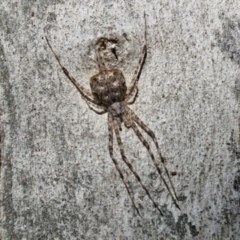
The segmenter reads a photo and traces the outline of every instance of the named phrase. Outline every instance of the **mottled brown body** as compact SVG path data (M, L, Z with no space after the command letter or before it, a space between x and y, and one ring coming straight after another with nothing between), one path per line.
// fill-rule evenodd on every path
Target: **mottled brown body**
M122 159L132 173L140 184L154 205L162 216L162 212L155 201L152 197L149 191L125 154L123 143L120 136L121 126L122 122L127 128L131 128L148 151L152 161L156 169L168 191L176 207L180 209L177 203L177 196L169 173L165 164L165 159L162 155L156 138L154 132L143 123L139 118L128 106L134 103L136 99L138 91L138 87L137 86L147 53L146 36L146 18L144 13L145 23L144 43L138 65L134 72L133 77L128 88L126 85L125 79L121 71L117 69L108 69L105 64L99 52L99 49L96 49L96 56L99 69L99 73L90 78L91 93L85 89L70 75L68 71L61 63L58 57L55 53L46 36L46 39L49 46L67 78L72 82L88 105L90 109L99 114L103 114L108 112L109 149L110 156L129 195L134 207L140 215L131 192L125 179L123 172L119 166L117 161L114 156L113 151L113 135L115 134ZM139 129L141 129L152 138L158 153L158 155L165 173L166 177L164 175L146 139Z
M105 106L108 107L114 103L117 102L121 102L125 100L125 99L127 88L126 84L125 79L121 71L117 69L113 69L109 70L103 70L96 75L92 76L90 80L90 84L93 96L96 101Z

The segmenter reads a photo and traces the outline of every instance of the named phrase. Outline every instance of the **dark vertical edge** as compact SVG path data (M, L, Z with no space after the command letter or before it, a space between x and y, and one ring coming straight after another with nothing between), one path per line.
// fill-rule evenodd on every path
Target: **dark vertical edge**
M1 144L1 184L2 198L1 215L1 219L2 239L10 240L21 239L16 233L14 228L14 224L16 220L17 216L13 206L12 189L13 182L12 181L12 158L14 145L14 141L16 134L17 125L16 116L15 109L16 111L16 105L14 96L12 92L12 85L10 81L10 75L8 67L8 63L6 59L3 46L0 41L0 83L3 90L3 95L1 97L4 102L4 113L7 114L8 118L7 122L1 122L1 128L3 134L3 130L5 134L1 136L1 142L3 142L3 136L4 138L4 144L5 145Z

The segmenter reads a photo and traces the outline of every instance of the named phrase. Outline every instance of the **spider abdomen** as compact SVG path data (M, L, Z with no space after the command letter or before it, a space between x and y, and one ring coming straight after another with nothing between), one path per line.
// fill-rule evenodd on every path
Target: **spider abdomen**
M90 80L90 84L92 92L93 95L98 102L102 105L108 107L114 103L124 101L126 94L127 89L125 79L121 71L117 69L112 69L110 70L104 70L93 76Z

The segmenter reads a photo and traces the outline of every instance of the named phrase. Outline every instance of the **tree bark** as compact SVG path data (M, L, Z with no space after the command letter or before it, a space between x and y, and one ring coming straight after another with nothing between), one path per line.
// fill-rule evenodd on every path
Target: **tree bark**
M240 94L240 11L240 2L236 0L230 1L138 1L65 1L18 1L2 0L0 14L1 37L0 42L0 121L1 156L0 161L1 233L2 239L151 239L239 239L240 209L240 118L239 114ZM116 140L114 144L114 153L123 171L140 212L138 216L108 152L107 114L100 116L91 111L76 89L63 73L44 39L46 35L63 64L82 86L90 90L89 78L98 72L95 56L95 44L102 37L108 43L102 46L103 59L109 68L118 68L123 72L129 85L140 56L144 38L144 10L147 18L147 56L139 82L139 92L137 100L131 108L155 133L175 187L181 211L176 208L156 170L147 151L131 129L123 129L121 133L127 156L165 215L161 216L137 181L123 162L119 153Z

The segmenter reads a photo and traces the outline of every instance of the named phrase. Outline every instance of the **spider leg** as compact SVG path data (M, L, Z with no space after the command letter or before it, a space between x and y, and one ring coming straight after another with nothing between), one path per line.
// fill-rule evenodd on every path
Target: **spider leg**
M92 107L90 103L86 101L87 104L90 109L96 113L100 115L105 114L107 111L106 110L100 111L97 110Z
M124 176L115 158L114 159L113 150L113 128L110 113L108 116L108 123L109 139L109 150L110 156L121 178L129 195L133 205L137 212L140 217L140 214L138 208L137 208L132 195L125 180Z
M68 71L62 64L59 58L53 49L47 37L45 36L47 43L52 52L61 68L66 76L74 85L80 93L85 101L87 100L93 104L97 105L96 106L96 107L98 106L91 93L80 85L72 76L71 77Z
M94 111L96 113L100 115L104 114L108 111L106 109L97 105L97 108L96 105L94 105L86 99L84 99L90 109ZM98 109L100 108L103 110L101 111L96 110Z
M113 122L112 120L114 130L117 138L117 142L120 149L120 153L122 157L123 160L130 170L134 175L142 187L143 188L150 199L161 215L163 215L162 211L160 209L156 203L153 199L146 187L143 183L140 177L136 171L134 169L132 165L128 159L127 158L125 154L124 148L121 139L119 131L119 127L117 122L113 120Z
M155 135L153 131L142 122L139 118L131 109L127 107L126 109L128 113L141 128L152 138L157 149L158 154L161 161L164 167L166 173L168 177L169 181L174 193L175 198L173 196L165 180L163 180L169 192L173 199L176 206L180 209L176 201L177 200L177 195L171 179L170 176L170 175L165 164L165 159L162 155L160 149ZM145 145L146 144L145 142L141 140L140 136L142 136L141 132L137 129L140 134L139 133L139 137L137 133L136 133L146 148L147 148L148 152L150 148L149 144ZM162 179L161 171L158 166L158 165L154 163L157 168L158 172L160 175ZM150 157L151 155L149 151ZM133 130L135 131L134 128ZM176 198L176 200L174 199Z
M141 55L139 60L138 65L135 70L134 73L134 74L129 87L128 86L127 94L125 99L126 100L124 101L128 103L132 98L135 100L131 101L132 103L135 101L137 94L138 91L134 90L137 89L137 84L140 77L143 66L147 55L147 45L146 28L146 15L144 11L144 18L145 24L144 22L145 27L144 34L144 43Z
M135 101L138 95L138 87L136 86L133 90L132 95L131 93L131 97L126 101L125 99L125 103L128 105L132 105L131 104L135 103Z
M180 210L179 206L176 201L172 194L166 181L162 174L162 172L157 163L154 156L148 143L145 138L144 138L142 134L137 127L135 123L133 123L132 126L131 126L135 133L138 137L139 139L146 148L148 151L149 155L150 155L153 162L160 176L168 190L177 208Z

